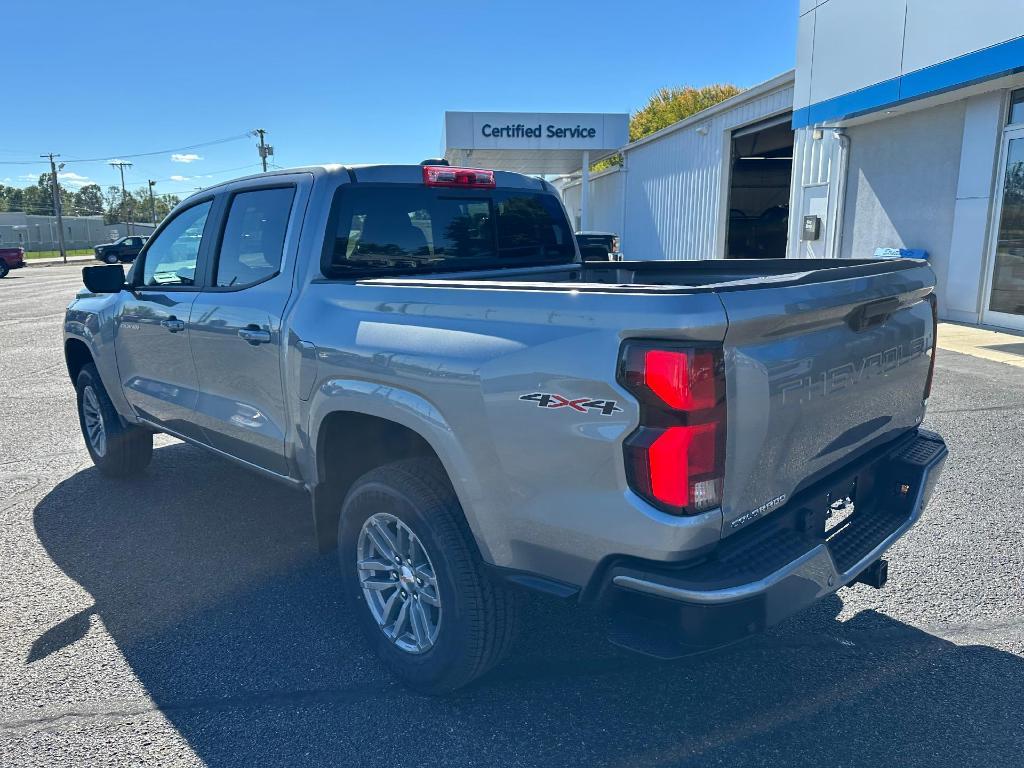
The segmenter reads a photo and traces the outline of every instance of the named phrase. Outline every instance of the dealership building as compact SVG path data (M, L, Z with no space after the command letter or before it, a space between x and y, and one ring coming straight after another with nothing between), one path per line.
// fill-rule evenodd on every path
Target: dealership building
M1024 89L1024 1L1014 0L801 0L793 111L794 163L789 240L789 256L870 257L879 247L924 250L937 275L940 315L948 319L1024 330ZM818 239L802 239L809 232L818 227Z
M800 0L796 68L631 144L625 115L543 115L508 113L447 113L445 153L450 162L559 176L556 183L577 229L617 232L626 258L651 259L867 257L898 252L927 257L937 274L940 315L946 319L1024 330L1024 0ZM588 165L617 151L623 162L591 175Z

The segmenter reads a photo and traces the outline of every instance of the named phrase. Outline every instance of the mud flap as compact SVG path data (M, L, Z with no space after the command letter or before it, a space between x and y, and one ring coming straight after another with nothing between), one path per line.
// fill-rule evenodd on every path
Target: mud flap
M341 506L343 500L337 490L328 483L321 483L314 487L311 497L311 501L314 530L318 551L323 555L336 549Z

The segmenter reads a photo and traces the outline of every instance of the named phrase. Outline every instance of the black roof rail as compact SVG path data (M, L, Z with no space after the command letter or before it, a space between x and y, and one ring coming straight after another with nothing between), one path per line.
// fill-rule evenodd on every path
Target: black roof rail
M420 162L420 166L448 166L451 164L444 158L428 158Z

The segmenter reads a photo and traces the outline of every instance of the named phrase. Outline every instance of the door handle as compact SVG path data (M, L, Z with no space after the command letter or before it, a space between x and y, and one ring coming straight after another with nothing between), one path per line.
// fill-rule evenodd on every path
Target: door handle
M176 317L172 316L170 318L160 321L160 325L164 327L172 333L176 333L185 330L185 325L184 321L178 320Z
M847 316L847 323L856 333L880 324L884 322L895 312L900 309L902 302L898 297L890 297L869 302L858 307Z
M248 326L238 330L238 336L250 344L254 346L264 343L268 343L272 340L270 331L262 329L256 326Z

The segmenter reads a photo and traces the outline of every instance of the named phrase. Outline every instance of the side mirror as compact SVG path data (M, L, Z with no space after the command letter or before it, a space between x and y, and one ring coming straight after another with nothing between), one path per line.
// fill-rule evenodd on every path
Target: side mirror
M111 265L91 266L82 268L83 281L87 289L94 294L114 294L120 292L125 286L125 273L122 264Z

